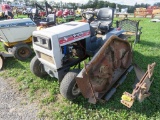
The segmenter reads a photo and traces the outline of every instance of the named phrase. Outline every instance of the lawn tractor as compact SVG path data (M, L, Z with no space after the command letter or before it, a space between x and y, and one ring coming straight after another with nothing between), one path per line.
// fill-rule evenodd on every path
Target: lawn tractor
M1 60L2 60L7 57L14 57L20 60L24 60L31 56L32 52L32 51L29 45L32 41L32 32L36 30L36 25L32 20L28 18L23 18L25 19L18 19L6 20L0 21L0 39L3 43L4 48L7 52L8 53L2 52L0 52ZM4 63L2 62L1 62L2 64Z
M3 46L7 53L5 52L0 52L0 60L1 58L0 67L1 65L0 69L2 69L3 65L3 60L8 57L13 57L17 58L17 59L22 61L27 59L27 58L31 56L32 52L30 46L32 42L32 32L38 30L44 29L48 27L56 25L56 18L54 14L49 14L43 21L39 22L40 26L38 26L29 18L18 19L6 20L0 21L0 41L4 42L3 43Z
M84 12L84 9L77 8L77 10L75 10L75 16L77 17L81 17L82 16L82 12Z
M125 81L126 75L133 69L132 62L132 49L128 41L120 38L121 34L125 31L119 29L115 29L110 26L112 21L112 15L106 18L106 23L100 20L96 22L102 22L101 27L97 27L98 31L102 31L106 33L102 36L96 34L95 30L89 23L83 22L70 22L48 28L38 31L33 31L33 48L36 54L36 55L31 61L30 65L30 69L32 73L39 77L43 77L48 74L52 77L57 78L60 83L60 92L66 99L71 100L75 99L81 93L84 97L89 99L89 102L94 104L98 101L108 101L115 92L117 87ZM123 96L123 103L130 98L129 94ZM99 11L109 14L105 11L110 8L108 8ZM91 60L87 63L83 62L83 66L81 66L83 61L88 61L86 60ZM104 14L100 14L103 18L108 15ZM140 84L144 83L144 79ZM134 99L137 97L133 97L130 99ZM136 90L136 95L138 94ZM143 93L145 93L145 89ZM83 67L83 69L80 68Z

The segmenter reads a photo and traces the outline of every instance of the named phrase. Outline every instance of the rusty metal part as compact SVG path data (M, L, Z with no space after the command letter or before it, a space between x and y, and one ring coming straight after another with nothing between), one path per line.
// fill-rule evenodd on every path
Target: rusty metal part
M88 80L92 93L92 95L93 95L91 99L89 99L90 103L94 103L92 104L96 103L96 97L91 83L90 78ZM85 68L84 66L86 73L87 76L88 74L88 73L86 69L86 63L84 61L84 64Z
M132 62L132 52L131 47L128 41L126 41L115 36L112 36L107 40L101 48L95 55L92 59L78 75L76 78L76 81L80 89L82 94L85 98L89 98L89 102L91 101L95 101L94 103L95 103L103 97L111 88L115 83L127 69L131 64ZM96 101L91 99L94 99L94 95L96 97Z
M125 92L123 93L121 103L128 107L129 109L132 106L136 98L137 99L138 99L139 102L141 102L147 97L150 95L149 91L151 84L153 81L154 80L150 80L152 75L153 75L154 68L156 64L157 63L153 63L149 65L148 64L148 69L145 74L144 73L138 66L133 66L135 67L135 71L138 79L139 78L141 77L139 76L142 76L141 78L138 83L137 83L135 88L132 93L133 94L131 94L127 92ZM142 74L144 74L143 77L142 75Z

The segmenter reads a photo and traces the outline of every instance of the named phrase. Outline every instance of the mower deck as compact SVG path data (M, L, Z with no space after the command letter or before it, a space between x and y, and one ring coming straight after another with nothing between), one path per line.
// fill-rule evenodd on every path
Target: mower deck
M132 61L132 51L130 46L128 42L121 39L115 36L113 36L108 40L107 40L101 48L92 59L78 75L76 78L77 83L82 93L82 94L85 98L89 98L89 102L94 103L95 103L105 95L122 75L123 75L130 66Z

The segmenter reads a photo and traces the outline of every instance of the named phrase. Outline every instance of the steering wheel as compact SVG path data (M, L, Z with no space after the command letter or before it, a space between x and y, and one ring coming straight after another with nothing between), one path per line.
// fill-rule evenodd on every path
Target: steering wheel
M94 19L95 13L91 11L87 11L82 13L82 17L86 19L88 23L91 23Z

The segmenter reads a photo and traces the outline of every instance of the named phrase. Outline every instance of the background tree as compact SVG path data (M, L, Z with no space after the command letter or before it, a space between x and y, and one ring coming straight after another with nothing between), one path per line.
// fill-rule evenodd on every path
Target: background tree
M101 0L90 0L86 3L88 4L83 4L83 9L90 8L92 8L96 9L97 8L108 7L108 6L115 9L116 8L116 4L115 3L111 3L107 1ZM124 5L118 4L119 9L121 10L123 8L128 8L128 13L133 13L136 8L142 7L147 8L149 5L150 7L150 4L146 4L142 3L143 4L137 4L137 2L134 6L126 5ZM160 1L159 3L156 3L153 5L160 6Z
M158 3L154 3L154 6L156 6L160 7L160 2L156 2Z

